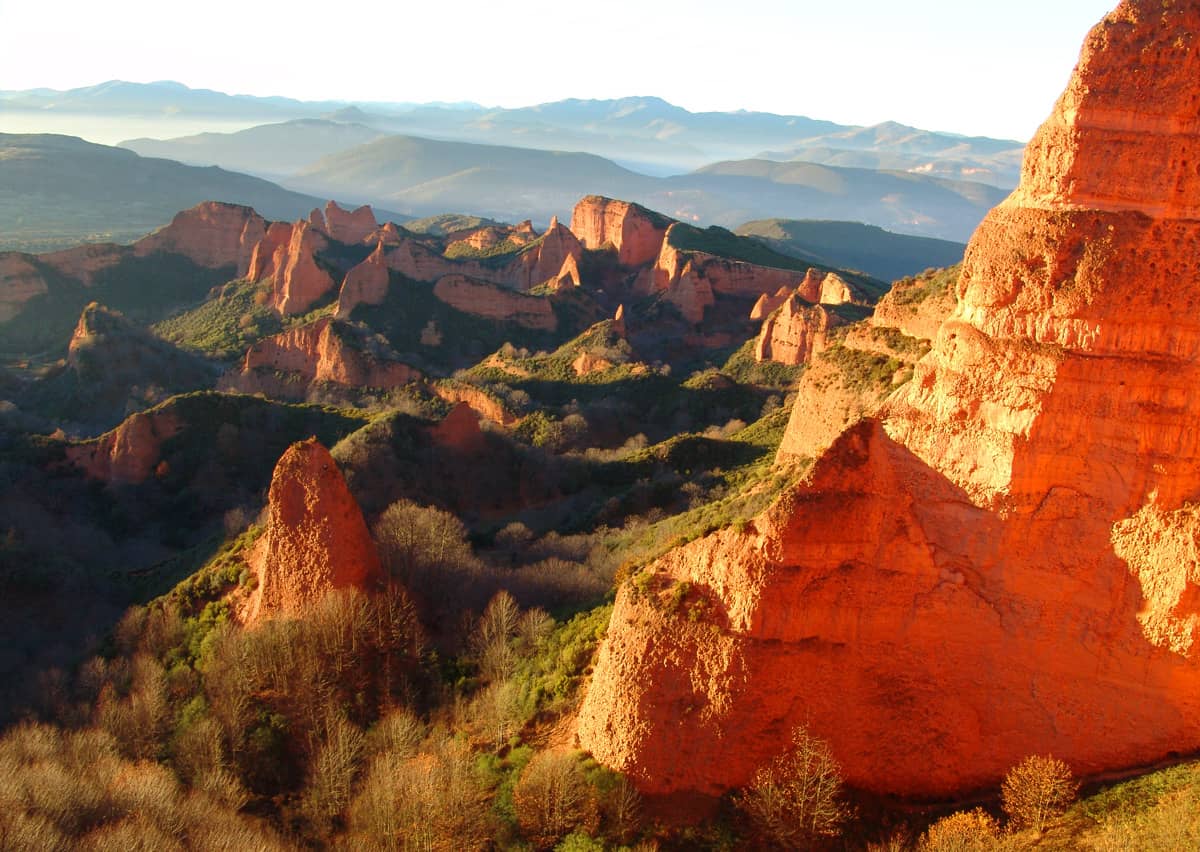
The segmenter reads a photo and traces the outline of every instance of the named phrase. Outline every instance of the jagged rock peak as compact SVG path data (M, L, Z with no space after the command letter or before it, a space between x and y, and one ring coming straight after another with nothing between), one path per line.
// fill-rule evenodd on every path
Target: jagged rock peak
M253 621L277 614L299 614L331 590L354 587L367 588L381 580L382 573L379 558L359 507L329 451L314 438L291 445L276 464L269 491L267 528L249 559L259 578L248 621Z

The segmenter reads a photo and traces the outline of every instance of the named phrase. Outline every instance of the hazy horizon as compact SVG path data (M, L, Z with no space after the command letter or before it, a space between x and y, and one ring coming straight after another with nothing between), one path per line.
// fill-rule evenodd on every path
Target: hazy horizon
M286 19L272 9L213 0L203 18L143 0L129 0L72 10L72 28L64 31L60 15L47 16L41 7L0 0L0 49L8 59L0 69L0 90L81 88L117 79L133 82L178 81L192 88L311 101L448 103L471 102L510 109L573 98L659 97L693 112L745 110L811 117L864 127L889 120L933 131L1027 140L1047 114L1070 73L1087 30L1116 3L1112 0L1069 0L1053 5L1016 0L998 11L920 0L900 7L878 0L836 8L771 0L729 14L725 4L713 2L639 4L618 0L598 15L546 2L535 2L518 18L506 8L471 1L459 6L452 21L430 8L374 9L371 16L333 17L322 7L320 25L313 25L315 7L293 5ZM55 65L45 62L47 44L55 45Z

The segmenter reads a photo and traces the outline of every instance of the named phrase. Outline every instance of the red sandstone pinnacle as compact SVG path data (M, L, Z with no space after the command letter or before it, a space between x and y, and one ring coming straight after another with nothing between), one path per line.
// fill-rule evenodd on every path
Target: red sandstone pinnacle
M389 277L387 260L384 251L384 243L380 241L370 256L361 263L349 270L344 278L339 294L336 312L336 317L347 318L358 304L379 305L383 303L387 296L389 285Z
M755 345L755 357L758 362L769 360L791 366L808 363L814 355L825 350L828 332L832 329L845 324L844 320L821 305L810 305L798 296L794 295L786 299L783 305L764 321Z
M260 581L247 619L251 622L277 614L298 615L332 589L368 588L383 577L378 555L360 510L329 452L315 438L293 444L283 455L275 468L269 492L267 528L249 559Z
M269 277L272 283L272 304L283 316L303 314L317 301L333 289L334 283L329 274L316 262L316 254L326 247L327 241L322 228L305 219L292 224L272 223L252 253L247 276L249 280L257 282ZM313 218L319 218L319 211L314 211Z
M1020 188L985 219L970 243L957 287L958 303L911 380L893 393L877 421L863 421L843 434L777 503L740 531L734 527L674 551L655 564L655 582L622 588L578 721L579 742L605 764L629 773L644 791L720 793L746 783L798 722L829 741L851 784L886 794L945 796L996 783L1021 757L1052 752L1083 774L1130 766L1200 747L1200 581L1195 542L1200 535L1200 324L1192 308L1200 302L1195 246L1200 244L1200 121L1200 5L1169 0L1126 0L1090 33L1071 84L1028 150ZM692 589L679 606L658 605L683 581ZM703 597L700 619L688 619L689 603Z

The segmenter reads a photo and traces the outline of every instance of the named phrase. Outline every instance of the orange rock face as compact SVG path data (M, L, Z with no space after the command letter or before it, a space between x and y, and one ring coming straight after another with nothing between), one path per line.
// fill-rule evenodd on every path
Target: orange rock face
M1194 171L1200 92L1200 8L1193 3L1126 0L1091 33L1067 93L1029 148L1020 189L986 218L970 243L958 285L959 303L911 380L892 395L879 416L849 429L822 455L809 475L743 532L731 529L681 548L658 562L648 593L623 588L579 720L579 741L603 762L630 773L646 791L718 793L746 782L802 721L831 744L851 783L871 790L904 795L951 795L995 782L1024 755L1054 753L1082 774L1139 764L1200 747L1200 661L1193 641L1200 618L1196 541L1200 535L1200 321L1195 245L1200 244L1200 189ZM662 603L681 580L692 588L674 613ZM700 596L708 603L694 622L685 615Z
M703 319L705 310L715 302L715 294L742 296L758 296L797 286L799 275L794 271L766 267L721 257L694 250L680 250L671 244L671 236L669 228L650 275L650 290L664 292L666 299L677 307L688 321L698 325Z
M335 287L330 274L317 263L316 254L327 246L327 241L320 226L303 219L292 224L272 223L264 236L254 248L248 268L248 279L257 282L270 277L272 285L272 305L284 316L304 313Z
M784 302L783 306L765 320L755 345L755 357L758 362L771 360L791 367L810 362L812 356L826 348L828 330L845 324L842 319L821 305L811 305L794 295Z
M396 388L420 378L420 372L404 363L384 357L389 353L373 352L354 327L326 317L306 325L291 329L257 343L248 350L239 369L223 378L219 388L247 393L262 392L274 397L303 398L312 382L327 382L355 388Z
M161 450L164 442L179 432L182 423L173 414L159 411L135 413L121 423L118 427L94 440L67 448L67 459L83 470L88 477L115 484L136 484L144 482L152 476L162 459Z
M570 230L587 249L600 249L607 245L616 249L619 264L629 267L640 266L654 260L660 251L669 221L635 204L597 196L588 196L578 202L573 211Z
M370 205L363 205L352 211L346 211L331 200L324 207L324 230L329 237L340 242L350 244L362 243L370 237L379 227Z
M468 403L459 401L445 418L432 428L431 433L436 443L463 453L478 453L484 448L484 438L479 423L480 417Z
M460 311L489 319L510 322L532 329L552 331L557 327L557 319L548 300L540 297L524 295L490 283L475 280L462 275L448 275L438 280L433 291L437 298Z
M143 256L159 252L179 254L187 257L199 265L214 268L233 265L239 278L247 273L254 248L266 231L266 221L249 207L218 202L205 202L177 214L171 223L134 244L136 255Z
M292 445L283 455L275 468L269 492L267 528L248 560L260 580L247 620L251 622L278 614L299 614L331 590L354 587L365 588L381 579L382 571L377 553L360 510L330 454L315 438Z
M515 425L520 419L499 400L473 385L441 383L432 386L431 390L442 399L455 404L465 404L481 417L503 426Z
M388 292L389 278L387 261L384 252L384 243L380 242L373 253L365 260L353 268L346 274L339 292L336 314L339 318L346 318L358 304L379 305L385 301Z

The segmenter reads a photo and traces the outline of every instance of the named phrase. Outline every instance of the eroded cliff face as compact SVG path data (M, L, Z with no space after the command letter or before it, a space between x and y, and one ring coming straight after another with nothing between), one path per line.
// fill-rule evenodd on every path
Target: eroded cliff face
M293 444L277 462L269 491L267 528L247 560L256 573L259 582L246 619L250 622L277 615L299 614L330 591L346 588L367 588L381 580L382 572L377 552L360 510L328 450L314 439Z
M305 399L313 383L330 383L357 389L377 388L388 389L401 386L422 377L419 371L400 361L381 343L368 338L360 329L336 319L325 317L309 324L291 329L256 343L247 352L238 368L221 379L219 389L253 393L263 392L273 398Z
M794 295L765 320L755 344L755 357L758 362L769 360L791 366L808 363L814 355L824 350L830 330L846 323L842 318L822 305L811 305Z
M370 205L364 205L348 212L331 200L325 205L323 217L325 233L332 239L348 244L355 244L367 241L380 228Z
M269 278L272 286L271 304L284 316L302 314L335 287L330 273L317 262L317 254L328 246L323 227L316 210L311 220L300 220L294 223L272 223L253 251L247 274L249 280L259 282Z
M245 275L255 246L266 232L266 221L250 207L219 202L205 202L177 214L171 223L134 244L135 253L140 256L161 252L183 255L199 265L211 268L234 266L237 277Z
M570 229L585 248L596 250L609 245L616 250L619 264L628 267L636 267L652 262L659 254L670 220L649 211L639 205L600 196L588 196L578 202L573 211Z
M434 295L443 302L465 313L493 320L511 322L531 329L551 331L557 328L557 319L550 303L546 298L522 294L491 283L475 280L463 275L453 274L439 279L433 290Z
M603 762L630 773L647 792L720 792L747 782L755 768L782 750L791 727L802 722L829 741L851 784L901 795L951 795L994 782L1025 755L1054 753L1081 774L1137 764L1200 747L1200 663L1193 640L1200 613L1196 545L1200 496L1200 341L1200 186L1195 169L1200 160L1200 8L1193 3L1126 0L1090 34L1070 86L1028 150L1020 189L987 217L970 243L957 286L958 303L910 380L889 397L878 417L851 427L819 458L810 474L743 532L728 530L679 549L653 566L653 583L623 587L579 720L579 741ZM664 603L683 580L692 588L675 612ZM694 622L686 614L701 596L708 602Z
M92 441L68 447L66 451L67 459L84 472L87 477L113 484L139 484L152 478L162 461L162 445L181 430L183 424L174 413L160 409L132 414L116 428Z

